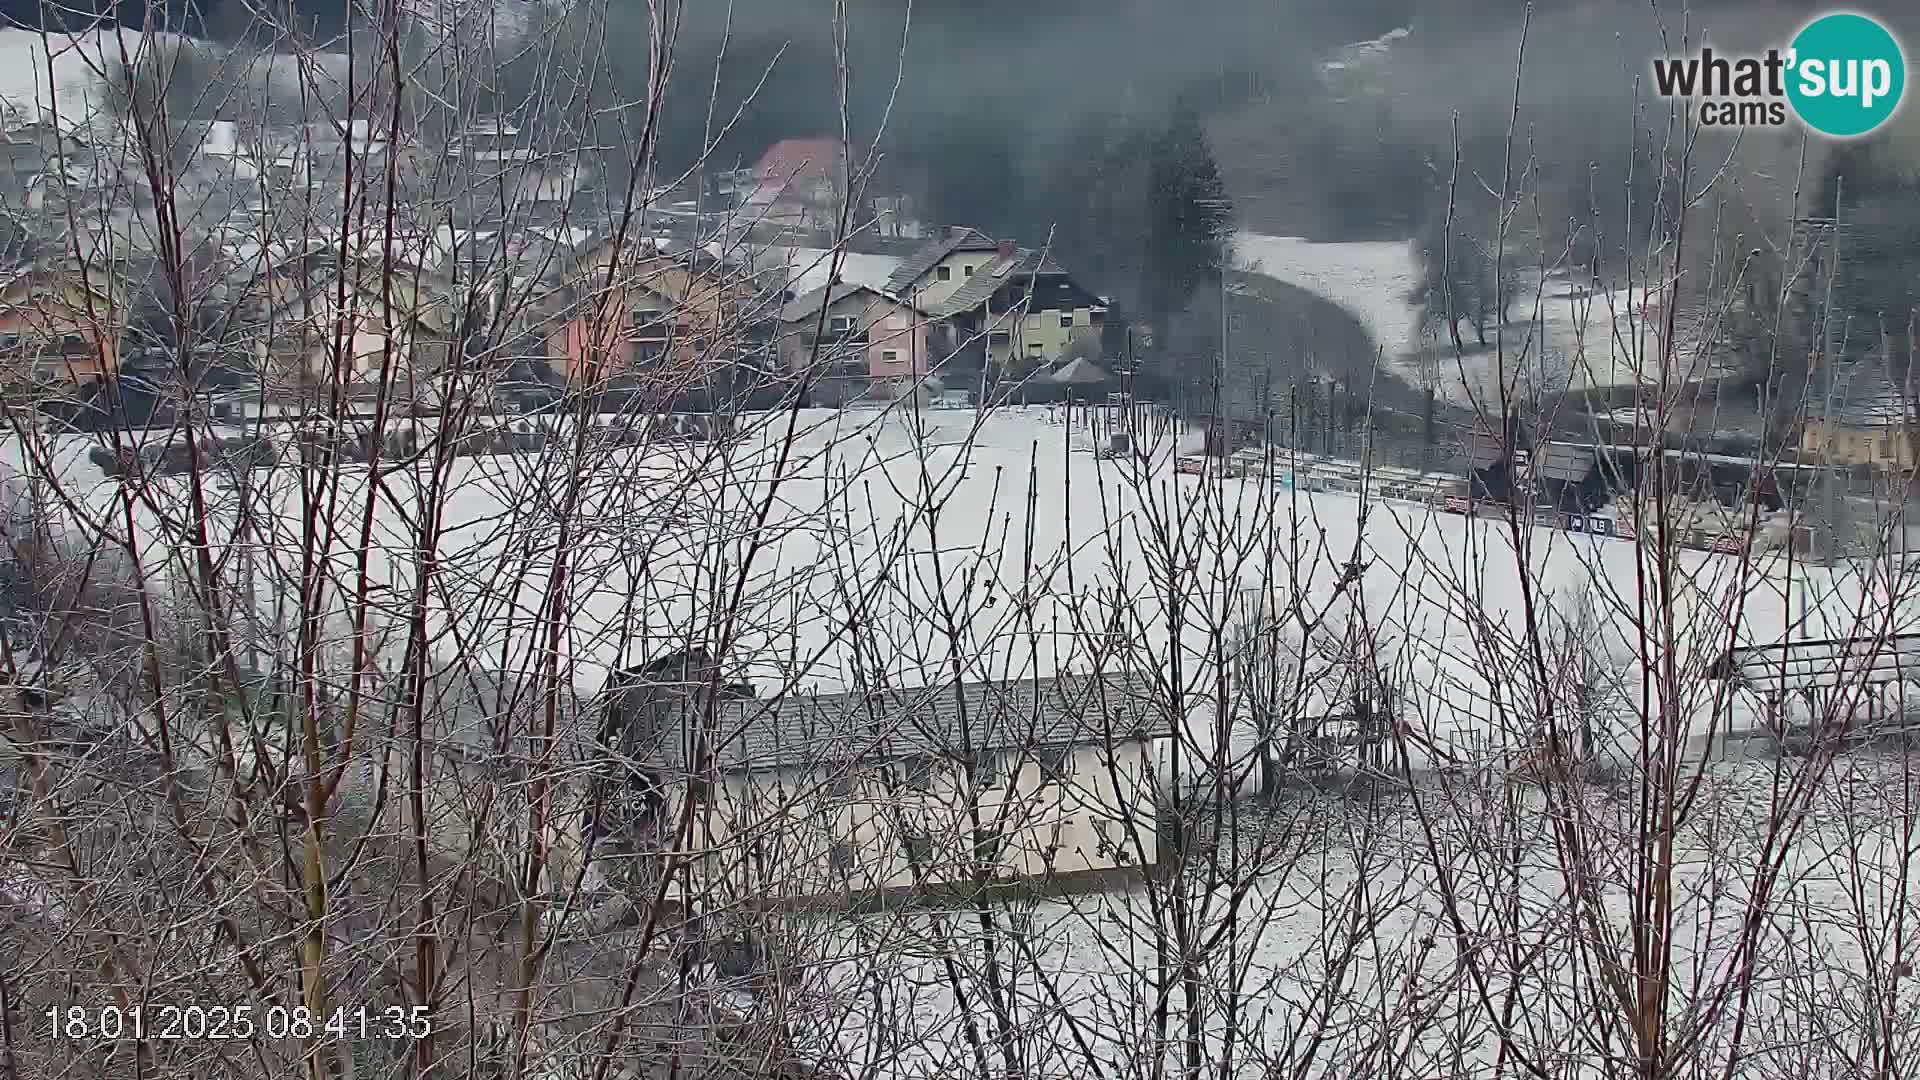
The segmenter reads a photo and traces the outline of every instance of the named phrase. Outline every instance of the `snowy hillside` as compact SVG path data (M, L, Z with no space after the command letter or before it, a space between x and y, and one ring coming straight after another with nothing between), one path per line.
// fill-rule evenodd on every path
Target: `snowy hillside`
M1234 238L1241 268L1314 293L1345 308L1362 324L1389 361L1417 352L1422 305L1418 299L1423 277L1408 242L1315 243L1298 237L1280 237L1242 232Z
M0 30L0 100L23 120L57 117L62 126L70 129L98 125L98 115L109 103L107 76L146 56L158 45L187 40L179 35L109 28L69 35L10 28ZM246 62L245 73L252 87L297 97L304 83L324 89L335 83L343 87L348 58L343 53L315 51L300 59L282 55L259 56ZM226 49L214 43L194 39L194 45L223 66L224 75L239 74L238 67L226 64Z
M1558 274L1523 274L1509 317L1505 354L1481 348L1470 324L1461 324L1467 355L1457 357L1443 327L1429 320L1423 297L1423 273L1410 242L1312 242L1299 238L1240 233L1236 239L1241 268L1309 291L1349 311L1372 337L1386 368L1417 386L1434 385L1443 399L1462 404L1497 399L1502 370L1510 387L1518 382L1546 393L1634 383L1636 369L1657 355L1661 320L1646 302L1646 288L1584 289Z
M134 31L99 30L75 35L49 33L44 37L37 31L11 28L0 29L0 100L26 121L57 115L63 127L74 128L86 125L90 117L107 102L103 74L119 66L121 56L138 57L155 39L172 39L174 35L143 35Z

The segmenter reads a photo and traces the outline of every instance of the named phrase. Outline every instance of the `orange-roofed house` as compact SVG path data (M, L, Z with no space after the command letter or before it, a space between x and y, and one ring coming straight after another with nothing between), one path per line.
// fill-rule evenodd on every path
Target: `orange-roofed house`
M831 229L840 216L847 194L847 159L840 142L831 138L783 139L768 149L753 169L754 186L746 200L747 213L769 223L799 229Z
M593 385L613 376L649 375L681 379L724 368L755 348L772 313L757 310L758 295L751 283L718 261L690 256L645 253L624 260L618 273L585 274L574 286L549 335L549 351L561 375L575 385Z
M88 272L64 266L35 265L17 269L0 284L0 382L71 386L102 381L117 370L120 331L125 317L124 302L111 274L101 269Z

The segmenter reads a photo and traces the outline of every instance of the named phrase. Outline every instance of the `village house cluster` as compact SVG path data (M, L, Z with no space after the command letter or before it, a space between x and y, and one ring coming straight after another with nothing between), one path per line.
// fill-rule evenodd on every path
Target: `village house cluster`
M1097 359L1108 306L1044 253L964 226L930 230L906 219L908 199L881 196L862 206L859 235L889 243L899 264L885 283L815 282L800 291L792 245L823 241L845 203L845 162L829 139L777 143L754 168L702 178L692 201L661 190L633 215L581 212L607 199L585 157L544 146L509 120L484 117L445 137L436 165L498 180L495 201L449 197L432 215L400 203L351 214L345 201L312 194L343 185L323 171L345 166L376 175L397 151L363 127L213 125L181 171L180 195L199 211L175 272L145 235L152 224L151 187L122 168L103 182L102 153L45 123L14 128L0 147L8 214L0 231L0 374L45 399L88 397L110 380L142 389L193 371L203 391L291 402L329 386L371 398L379 386L428 410L455 396L482 401L499 386L646 392L664 403L685 391L785 379L806 386L816 404L901 395L939 384L972 386L984 371L1042 372ZM88 214L55 212L79 203Z

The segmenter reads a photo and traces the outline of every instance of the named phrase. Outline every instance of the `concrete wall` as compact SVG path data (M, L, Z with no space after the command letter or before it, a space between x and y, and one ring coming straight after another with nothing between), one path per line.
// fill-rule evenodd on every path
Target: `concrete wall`
M924 790L908 780L915 768L903 762L865 764L851 784L836 784L826 766L724 776L709 806L697 810L694 846L710 853L695 871L695 886L711 900L755 898L793 899L904 888L960 885L971 881L977 868L974 823L1002 835L998 856L989 863L996 881L1032 880L1150 865L1158 860L1147 741L1083 746L1071 750L1064 780L1047 780L1033 755L1010 751L999 754L998 782L972 790L953 759L933 758ZM900 829L916 827L925 838L917 877ZM687 795L684 783L675 788L670 815L677 815Z

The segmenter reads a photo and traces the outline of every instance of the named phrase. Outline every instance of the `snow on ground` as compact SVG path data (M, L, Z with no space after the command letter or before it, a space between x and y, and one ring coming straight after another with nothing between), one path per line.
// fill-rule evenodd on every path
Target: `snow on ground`
M69 129L96 124L109 102L107 74L138 60L158 43L187 39L171 33L105 28L70 34L8 28L0 30L0 100L29 121L57 111L61 125ZM328 90L344 88L347 59L344 53L315 51L300 57L279 54L263 55L247 68L250 80L280 95L298 95L303 85ZM223 54L223 45L194 39L197 48Z
M1501 376L1547 392L1633 384L1636 370L1657 355L1662 321L1657 308L1646 304L1647 287L1595 289L1581 287L1558 273L1523 275L1506 334L1507 350L1480 349L1470 323L1461 325L1466 354L1457 357L1443 329L1424 323L1423 276L1410 242L1323 242L1242 232L1236 239L1241 268L1309 291L1349 311L1372 336L1386 366L1418 386L1435 385L1443 398L1461 404L1496 399Z
M1338 304L1353 314L1389 360L1414 354L1419 344L1421 273L1409 242L1361 242L1317 243L1296 237L1283 237L1241 232L1234 239L1241 268L1303 289Z
M56 108L62 125L70 128L82 124L107 102L101 74L117 66L123 41L128 55L138 55L143 36L137 31L96 30L73 35L48 33L44 39L38 31L10 28L0 30L0 99L30 121Z
M1387 655L1405 662L1417 724L1454 743L1492 735L1489 694L1512 671L1525 577L1541 605L1563 615L1584 604L1632 612L1639 550L1631 543L1536 530L1530 559L1516 560L1498 524L1387 503L1365 518L1351 495L1287 493L1278 504L1257 480L1206 480L1174 474L1165 454L1137 484L1039 411L1002 411L975 425L972 411L930 412L923 439L897 413L805 411L780 484L771 485L777 424L747 435L729 466L694 464L686 452L602 450L580 469L554 455L465 459L455 472L435 612L441 662L510 641L523 664L561 532L553 517L576 474L587 485L567 537L575 618L563 646L588 687L603 669L681 640L689 618L727 592L711 575L748 567L741 627L761 687L833 690L854 681L856 660L906 684L945 676L943 610L955 610L967 677L1036 675L1085 662L1088 630L1170 670L1176 648L1197 688L1208 676L1196 659L1211 620L1231 614L1266 574L1291 575L1273 555L1301 545L1297 581L1272 582L1312 606L1330 603L1336 571L1358 542L1364 565L1360 593ZM1535 912L1544 942L1565 905L1545 810L1530 793L1516 811L1497 790L1485 805L1436 799L1441 840L1428 841L1408 815L1389 813L1368 850L1337 824L1338 800L1309 811L1325 828L1324 849L1255 889L1233 960L1250 966L1249 994L1274 1003L1244 1020L1269 1046L1284 1042L1308 999L1347 887L1362 879L1381 910L1329 1027L1362 1022L1386 991L1401 992L1411 942L1427 937L1426 971L1452 971L1455 935L1433 930L1441 916L1424 843L1460 844L1482 814L1517 813L1537 846L1523 880L1465 878L1464 916L1472 927L1517 898ZM957 1008L921 914L834 918L803 936L810 960L864 1010L875 963L886 964L884 1013L829 1034L854 1059L886 1058L890 1075L939 1074L929 1060L961 1050ZM1121 890L1033 908L1015 980L1057 979L1045 994L1022 982L1023 1007L1059 1022L1053 1002L1066 1001L1105 1055L1137 1054L1150 1023L1133 982L1154 951L1135 935L1155 917L1139 891ZM1771 565L1739 589L1732 557L1680 554L1682 650L1696 659L1729 643L1848 632L1875 592L1848 571ZM1770 765L1716 764L1709 787L1717 799L1682 839L1680 947L1724 958L1726 933L1747 915L1739 889L1725 889L1711 856L1757 859ZM1794 849L1782 884L1801 903L1848 910L1836 840L1821 835ZM370 577L404 592L412 490L398 473L379 500ZM60 438L46 470L100 508L117 490L84 463L85 439ZM140 515L151 561L175 551L183 499L160 483L145 490L157 504ZM1866 814L1855 828L1867 861L1909 874L1895 815ZM1155 536L1179 537L1192 607L1175 626L1164 615L1165 566ZM297 567L301 540L295 491L281 482L276 558ZM1861 966L1846 917L1833 919L1823 962L1844 970ZM1612 648L1626 631L1618 616L1597 634L1632 685L1638 670ZM1530 977L1554 984L1577 964L1546 963ZM841 631L857 621L868 645L856 659ZM1919 611L1902 603L1892 626L1911 630ZM1279 542L1226 557L1232 540ZM1610 918L1625 921L1623 897L1607 894ZM355 506L365 493L345 484L339 505ZM1857 791L1889 790L1867 770ZM1819 831L1853 821L1828 815L1809 826ZM333 523L343 537L358 535L351 518ZM336 549L336 565L351 568L355 553Z
M808 410L778 485L770 482L781 422L748 433L727 462L693 465L690 450L605 448L576 471L556 455L461 458L448 503L438 618L473 648L526 650L561 532L556 517L572 475L581 476L580 508L567 532L573 611L569 653L583 687L597 685L608 669L682 642L723 574L747 566L738 652L763 690L839 690L872 675L877 646L889 679L906 686L944 678L949 660L943 603L957 612L958 649L969 679L1033 677L1090 666L1090 653L1119 634L1138 648L1133 662L1170 671L1176 649L1187 672L1200 672L1213 623L1238 617L1263 589L1327 602L1356 541L1367 565L1360 593L1387 658L1408 672L1420 717L1439 743L1461 749L1495 736L1498 673L1513 669L1523 594L1504 526L1397 503L1376 507L1362 532L1353 495L1272 492L1256 480L1207 481L1174 473L1168 453L1137 483L1038 412L1005 411L974 425L972 411L929 412L924 440L896 412ZM1851 571L1771 565L1740 586L1733 558L1689 551L1679 556L1688 581L1678 600L1686 654L1724 650L1737 610L1740 640L1845 634L1878 601ZM1535 598L1551 608L1635 611L1638 549L1629 542L1538 529L1527 566ZM405 590L411 494L405 473L386 478L370 571L381 584ZM1187 559L1188 614L1176 623L1167 617L1161 536L1176 537ZM114 489L83 459L84 439L61 439L62 473L106 500ZM279 547L299 550L297 492L282 475ZM153 496L171 525L143 517L156 542L176 532L185 504L159 484ZM1299 545L1299 581L1261 544ZM1608 642L1627 656L1628 627L1616 618ZM1894 621L1907 628L1920 610L1902 603ZM356 536L357 517L336 524Z
M1460 326L1465 352L1457 355L1443 328L1429 325L1421 335L1422 355L1397 363L1397 369L1417 385L1436 385L1442 397L1462 405L1497 401L1502 380L1517 392L1551 393L1635 384L1638 372L1651 371L1659 353L1660 331L1664 328L1656 305L1647 304L1645 288L1596 289L1577 285L1556 272L1543 276L1524 274L1503 333L1505 351L1483 346L1469 321ZM1495 327L1488 327L1488 342L1494 341Z
M1321 1062L1371 1038L1460 975L1462 940L1523 941L1554 961L1500 969L1497 984L1529 987L1536 1010L1516 1034L1519 1044L1549 1053L1591 1036L1593 1017L1575 1004L1599 997L1571 949L1567 893L1544 801L1528 793L1511 807L1465 783L1427 792L1431 836L1403 801L1394 805L1300 797L1271 812L1271 831L1301 830L1269 849L1302 855L1255 878L1231 928L1203 952L1202 983L1240 996L1242 1056L1296 1052L1302 1030L1330 1039ZM1892 964L1876 937L1910 921L1900 887L1920 866L1898 823L1905 782L1897 762L1845 764L1785 857L1757 959L1773 992L1756 994L1746 1025L1803 1031L1818 1024L1817 1012L1846 1010L1834 1034L1857 1032L1858 985ZM1011 907L1006 916L1020 942L1013 984L1035 1053L1059 1055L1037 1075L1083 1075L1073 1056L1083 1044L1121 1075L1143 1074L1152 1052L1156 927L1167 930L1164 893L1157 904L1137 887ZM807 953L854 1015L833 1012L834 1039L852 1061L877 1065L881 1075L940 1075L969 1052L957 1021L968 1013L950 990L939 942L956 952L976 1000L985 992L981 940L960 921L891 913L883 918L824 917L803 926ZM1677 1000L1708 996L1738 967L1736 947L1751 883L1765 858L1769 769L1752 763L1712 768L1676 847L1674 945L1695 981L1673 989ZM1395 1046L1406 1076L1494 1076L1503 1040L1471 994L1462 994L1461 1027L1416 1023ZM1738 1076L1798 1072L1785 1059L1806 1052L1787 1039L1749 1039ZM1624 940L1634 920L1623 884L1627 871L1609 866L1601 919ZM1733 1012L1724 1009L1704 1023L1706 1060L1727 1053ZM1585 1080L1616 1074L1581 1054L1555 1074ZM1221 934L1230 884L1207 892L1212 913L1201 925ZM1457 906L1448 910L1431 860L1436 845L1449 868ZM1235 822L1246 851L1263 821L1249 808ZM1226 1076L1256 1080L1276 1074L1265 1062L1250 1061ZM1348 940L1348 921L1355 902L1370 904L1363 931ZM1216 1011L1206 1026L1209 1052L1218 1055L1225 1027ZM1481 847L1503 826L1497 846L1526 846L1490 859ZM885 964L886 996L870 993L876 963ZM1460 936L1442 930L1456 914L1468 929ZM1302 1069L1301 1075L1333 1075L1337 1070ZM1504 854L1520 860L1509 879ZM1333 964L1350 947L1350 966Z
M794 247L771 249L767 254L773 261L784 261L793 276L789 287L799 296L826 285L831 277L836 256L839 262L839 278L841 282L878 289L883 287L901 260L900 256L851 252L835 252L823 249Z

